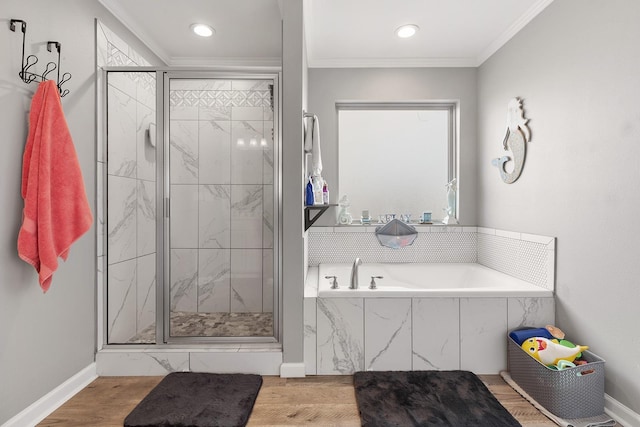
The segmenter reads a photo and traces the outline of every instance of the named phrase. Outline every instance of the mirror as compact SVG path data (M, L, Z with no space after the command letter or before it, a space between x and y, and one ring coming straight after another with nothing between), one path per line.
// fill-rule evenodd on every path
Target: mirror
M433 222L439 222L445 217L448 206L446 184L456 177L456 103L429 102L411 103L338 103L339 173L340 197L347 195L351 203L351 211L355 221L363 211L368 211L373 223L386 222L394 216L405 220L409 214L411 223L423 222L423 213L431 212Z

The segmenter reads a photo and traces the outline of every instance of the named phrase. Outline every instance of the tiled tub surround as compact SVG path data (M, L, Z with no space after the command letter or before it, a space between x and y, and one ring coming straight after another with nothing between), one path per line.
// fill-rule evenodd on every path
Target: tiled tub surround
M372 232L376 227L337 227L333 230L322 227L309 233L309 256L310 264L305 287L304 310L304 357L306 374L350 374L359 370L379 370L464 369L479 373L494 374L506 368L506 332L517 327L553 324L555 320L553 281L555 239L551 238L476 227L417 227L421 233L412 246L398 250L381 248ZM317 298L319 263L352 262L357 255L367 262L473 262L482 260L498 271L507 271L539 288L540 296L515 297L406 297L338 298ZM318 244L336 245L333 251ZM463 246L461 252L455 249L460 242ZM490 253L481 253L486 248L490 248Z
M308 266L317 266L321 263L352 263L357 256L367 263L477 263L552 291L554 290L555 272L555 238L551 237L479 227L431 225L416 225L418 236L412 245L399 249L393 249L381 246L375 235L376 226L357 226L311 227L308 232Z

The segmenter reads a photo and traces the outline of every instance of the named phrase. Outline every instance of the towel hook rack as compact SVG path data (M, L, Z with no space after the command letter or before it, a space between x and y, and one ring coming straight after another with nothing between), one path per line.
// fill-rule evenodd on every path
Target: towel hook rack
M57 70L56 84L61 97L63 97L69 93L68 89L62 89L62 85L71 79L71 73L66 72L60 75L61 43L54 41L47 41L47 50L52 53L52 48L55 48L57 52L57 64L52 61L47 63L44 71L38 75L32 67L38 63L38 57L32 54L25 57L25 53L26 33L27 25L26 21L15 19L10 19L10 30L16 32L16 24L20 23L22 35L22 56L21 69L19 73L19 77L23 82L28 84L36 81L41 82L49 79L46 77L52 72Z

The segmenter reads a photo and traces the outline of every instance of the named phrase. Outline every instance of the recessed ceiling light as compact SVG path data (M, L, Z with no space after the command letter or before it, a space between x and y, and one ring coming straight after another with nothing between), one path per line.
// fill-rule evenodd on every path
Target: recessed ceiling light
M193 32L197 35L203 37L208 37L212 36L215 32L213 28L205 24L199 24L195 23L190 26L190 27Z
M401 27L397 28L395 32L398 37L403 38L407 38L411 37L416 34L416 33L419 29L418 25L412 24L406 24L408 25L399 26Z

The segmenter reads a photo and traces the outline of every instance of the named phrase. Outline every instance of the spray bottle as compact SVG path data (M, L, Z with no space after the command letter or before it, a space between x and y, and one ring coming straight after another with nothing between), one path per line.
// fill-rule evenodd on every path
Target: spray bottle
M312 177L313 199L313 205L323 205L322 191L323 193L323 181L321 176L317 175Z

